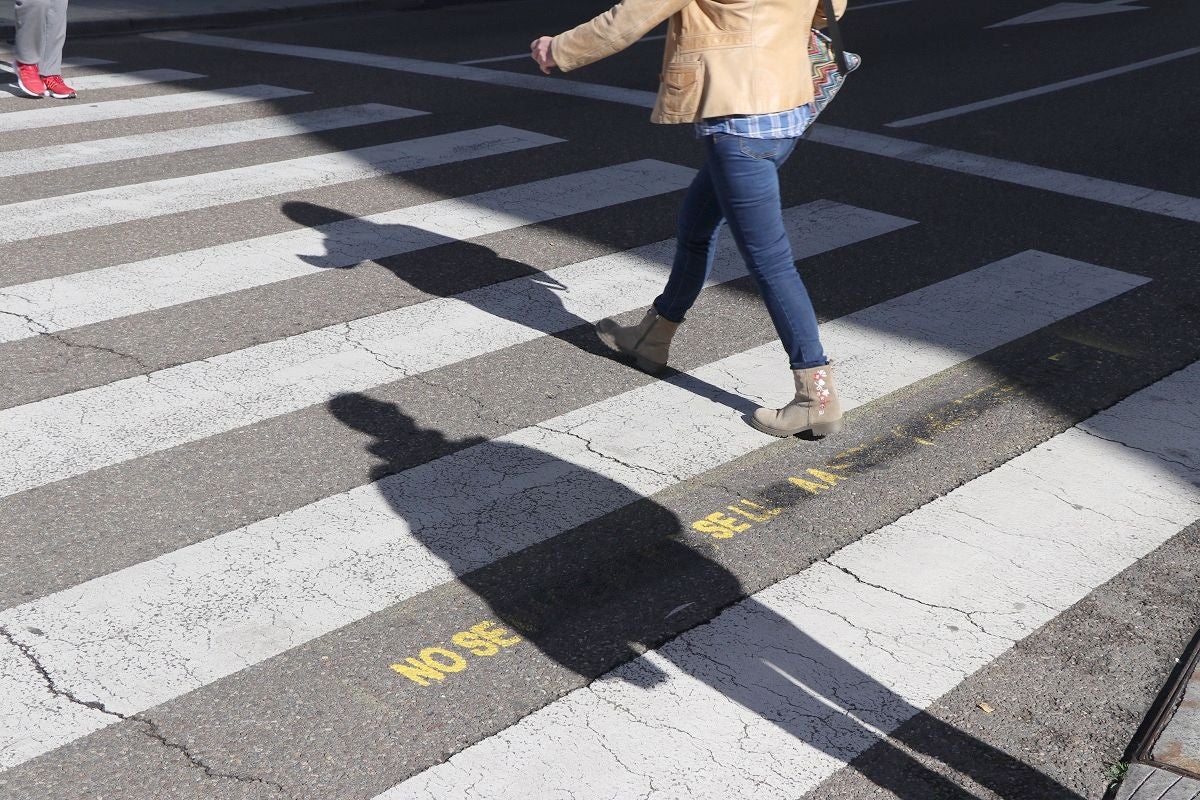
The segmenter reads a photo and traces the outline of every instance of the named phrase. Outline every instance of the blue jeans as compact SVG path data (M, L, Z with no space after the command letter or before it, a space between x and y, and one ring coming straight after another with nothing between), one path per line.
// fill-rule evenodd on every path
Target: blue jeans
M699 295L710 272L714 257L720 223L727 222L745 263L762 296L793 369L806 369L828 363L819 339L817 320L808 293L796 268L782 217L778 170L794 149L797 139L755 139L718 133L704 138L708 159L691 184L680 212L676 255L668 282L662 294L653 302L657 313L671 322L682 322Z

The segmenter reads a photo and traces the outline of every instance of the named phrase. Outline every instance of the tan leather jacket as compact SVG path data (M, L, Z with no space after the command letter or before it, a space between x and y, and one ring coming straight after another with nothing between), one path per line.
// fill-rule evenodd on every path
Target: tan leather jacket
M826 24L818 0L623 0L617 6L579 26L553 38L551 53L559 68L567 72L623 50L665 20L670 18L657 101L651 119L655 123L688 123L711 117L784 111L812 101L813 85L808 50L811 28ZM834 0L835 13L841 18L847 0Z

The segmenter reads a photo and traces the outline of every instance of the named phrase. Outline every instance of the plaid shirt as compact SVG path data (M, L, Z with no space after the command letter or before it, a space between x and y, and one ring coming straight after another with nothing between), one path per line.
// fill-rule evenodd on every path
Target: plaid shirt
M758 139L771 139L794 138L802 136L814 118L813 111L809 104L785 111L752 115L743 115L709 118L695 124L696 134L699 139L715 133L720 133Z

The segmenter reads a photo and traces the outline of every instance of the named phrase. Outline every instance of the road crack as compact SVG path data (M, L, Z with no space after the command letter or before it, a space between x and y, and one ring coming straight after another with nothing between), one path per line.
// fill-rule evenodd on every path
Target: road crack
M200 770L210 779L225 779L247 784L259 784L270 788L281 795L288 796L286 789L282 785L266 779L219 771L196 755L183 743L172 741L153 720L141 714L126 714L109 708L100 700L83 700L70 690L59 685L30 645L22 642L8 629L0 624L0 637L20 652L42 681L50 694L74 704L111 717L115 720L133 724L139 732L166 748L177 752L183 756L191 766Z

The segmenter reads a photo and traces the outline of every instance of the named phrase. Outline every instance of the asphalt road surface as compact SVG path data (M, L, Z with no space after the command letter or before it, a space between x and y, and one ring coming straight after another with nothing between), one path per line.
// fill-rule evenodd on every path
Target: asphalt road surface
M1046 0L852 2L843 33L865 62L783 170L785 217L851 412L846 432L820 440L771 440L743 422L756 403L786 400L791 377L760 300L729 242L672 351L672 372L656 380L607 355L590 326L605 315L634 321L660 288L671 257L675 209L703 153L688 127L647 123L662 47L655 37L571 75L541 76L523 54L535 36L556 33L606 8L602 2L513 0L260 27L70 41L81 98L68 104L0 96L0 798L166 798L704 798L1097 799L1200 616L1195 580L1200 554L1200 47L1200 7L1164 1L1048 5Z

